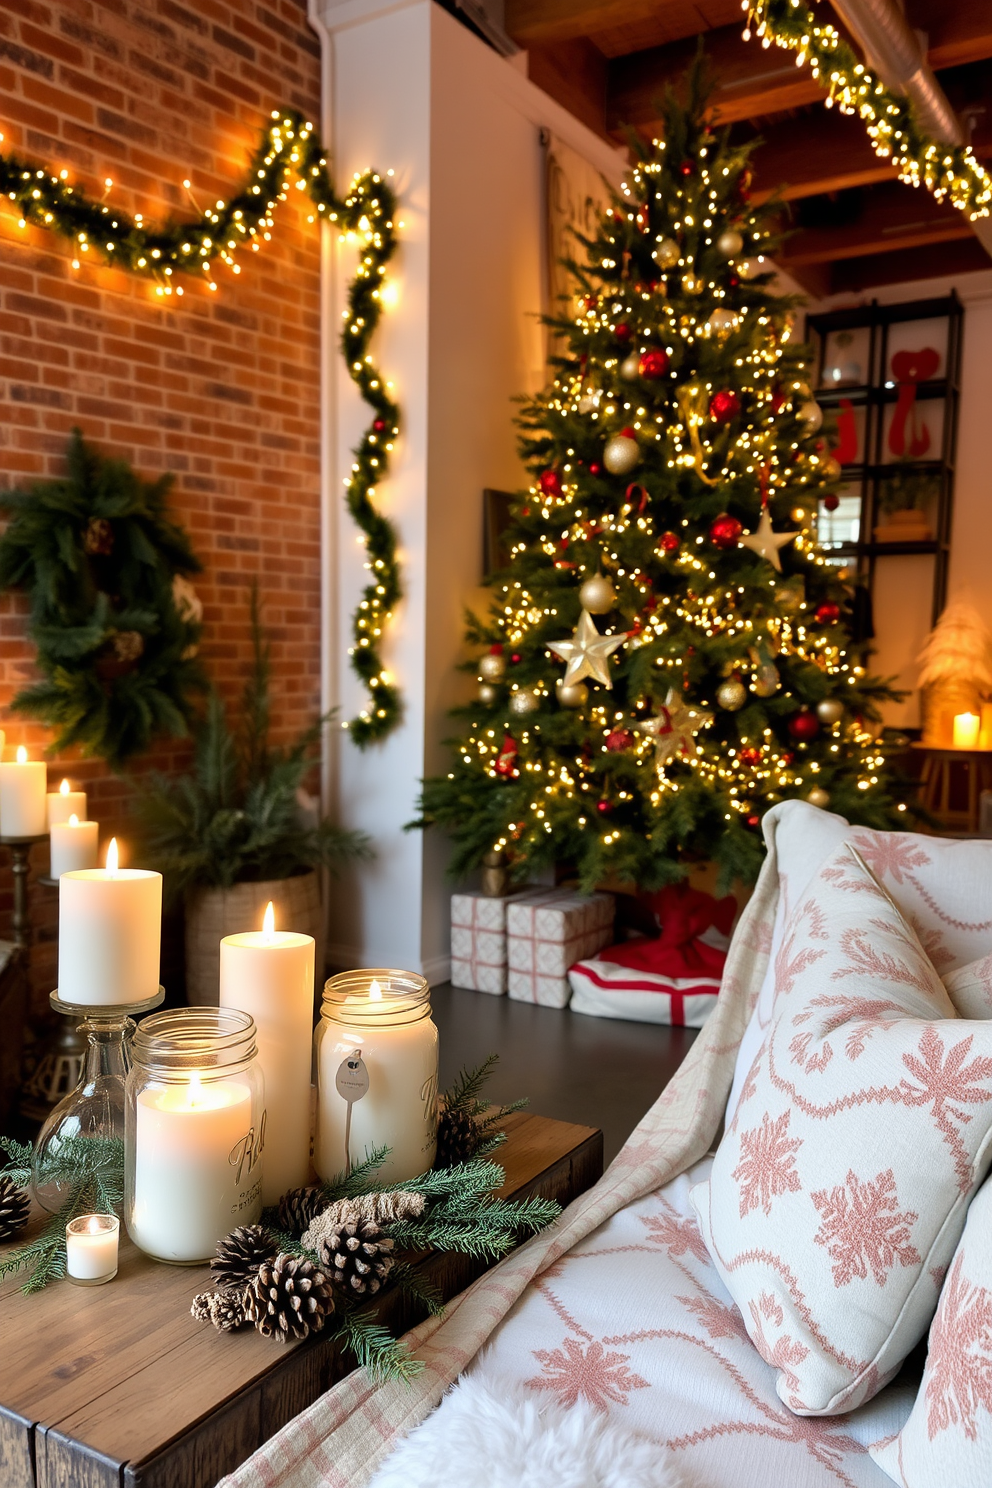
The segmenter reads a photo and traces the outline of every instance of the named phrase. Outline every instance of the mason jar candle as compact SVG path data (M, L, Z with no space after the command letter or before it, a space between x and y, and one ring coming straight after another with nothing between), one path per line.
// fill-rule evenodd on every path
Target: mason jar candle
M176 1264L205 1263L214 1255L219 1241L236 1227L258 1221L262 1205L262 1155L265 1125L263 1080L256 1062L255 1024L249 1015L236 1009L196 1007L159 1012L140 1021L134 1036L125 1107L125 1223L132 1241L149 1256Z
M438 1032L431 1016L429 984L422 976L406 971L379 968L350 971L329 979L325 985L321 1015L315 1037L318 1086L318 1107L314 1162L318 1174L325 1180L348 1170L378 1147L391 1149L376 1178L383 1183L399 1182L420 1175L432 1167L436 1151L436 1115L438 1072Z

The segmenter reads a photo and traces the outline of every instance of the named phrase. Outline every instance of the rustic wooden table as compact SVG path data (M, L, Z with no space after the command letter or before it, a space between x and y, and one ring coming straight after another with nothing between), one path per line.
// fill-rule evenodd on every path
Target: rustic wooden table
M225 1336L188 1315L191 1297L208 1284L204 1268L175 1268L150 1262L122 1236L119 1276L105 1287L81 1288L64 1281L30 1298L21 1294L16 1276L0 1285L0 1485L4 1488L209 1488L352 1367L331 1342L318 1336L298 1345L280 1346L249 1330ZM567 1204L601 1175L603 1146L601 1131L520 1112L507 1119L508 1142L498 1155L506 1173L504 1197L543 1195ZM450 1299L486 1268L468 1258L433 1254L422 1261L425 1273ZM389 1295L382 1309L393 1327L403 1328L418 1320L404 1299Z

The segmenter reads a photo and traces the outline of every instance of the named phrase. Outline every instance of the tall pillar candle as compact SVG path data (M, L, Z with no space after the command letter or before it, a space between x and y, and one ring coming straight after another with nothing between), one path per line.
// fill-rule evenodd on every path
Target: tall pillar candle
M266 910L263 930L225 936L220 943L220 1006L239 1009L251 1015L256 1025L257 1061L263 1073L266 1117L263 1169L263 1204L274 1204L287 1189L304 1185L309 1177L314 965L314 939L307 935L275 930L272 903Z
M23 838L43 836L47 829L47 766L42 762L29 760L25 746L21 745L17 750L16 761L0 762L0 835L12 838Z
M59 879L59 930L58 989L62 1002L84 1006L119 1006L140 1002L157 994L159 986L162 898L162 877L158 872L118 867L116 838L111 840L106 868L65 872Z
M97 868L98 840L99 825L95 822L80 820L73 814L66 822L54 822L50 829L50 877L57 880L66 872Z
M80 822L85 820L87 815L87 795L85 791L71 789L69 780L64 777L58 791L47 793L47 830L51 831L52 825L68 822L74 814Z

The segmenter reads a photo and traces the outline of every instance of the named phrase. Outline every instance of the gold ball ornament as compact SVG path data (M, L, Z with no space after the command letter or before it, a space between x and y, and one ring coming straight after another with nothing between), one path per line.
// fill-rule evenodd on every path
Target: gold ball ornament
M655 247L652 256L662 270L667 270L677 265L681 257L681 249L677 241L671 238L663 238Z
M630 473L638 464L640 457L640 449L635 439L622 433L609 438L604 448L603 462L607 470L612 474L622 476Z
M510 712L517 716L526 716L537 710L539 706L539 698L532 689L522 688L510 694L509 707Z
M619 369L620 376L625 380L630 381L636 381L639 375L639 368L640 354L635 351L629 354L620 364Z
M739 317L735 312L725 307L717 307L711 314L705 324L706 333L722 339L730 335L737 327L739 323Z
M823 809L829 804L830 798L829 793L820 787L814 786L807 794L806 799L808 803L818 808Z
M751 689L758 697L765 698L772 696L779 688L781 684L780 674L773 664L769 663L759 666L756 670L751 685Z
M800 405L796 414L806 427L807 431L811 433L818 431L823 424L823 410L815 400L811 399Z
M592 614L607 614L614 608L616 601L616 594L613 584L607 576L597 573L583 582L579 592L581 605Z
M499 681L504 675L506 670L506 662L502 652L490 652L483 655L479 660L478 671L481 678L490 683Z
M733 228L727 228L719 236L716 242L717 249L728 260L738 257L743 249L744 241L740 232Z
M488 706L493 704L498 696L497 689L488 683L483 682L480 686L478 692L478 699L484 704Z
M844 715L844 706L842 702L836 699L826 699L817 704L816 711L817 715L821 722L828 726L832 726L840 722Z
M731 679L724 682L717 688L716 697L718 705L726 711L735 712L739 710L747 700L747 691L741 682L735 679Z
M576 684L568 685L560 680L556 686L557 697L560 705L566 708L581 708L587 702L589 695L588 687L582 682Z

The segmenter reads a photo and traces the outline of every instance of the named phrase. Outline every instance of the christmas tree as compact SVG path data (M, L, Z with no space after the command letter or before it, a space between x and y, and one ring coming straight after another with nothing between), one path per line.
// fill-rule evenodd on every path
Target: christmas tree
M818 506L834 509L840 468L826 447L823 415L808 386L807 350L791 341L797 300L773 294L766 258L776 247L774 208L750 205L748 151L706 123L704 66L698 62L687 77L687 104L666 98L664 139L638 148L638 160L573 270L580 290L573 319L552 321L563 346L552 385L523 407L521 449L534 481L515 501L504 568L489 578L493 596L487 620L470 617L469 642L482 648L478 700L455 714L463 722L450 774L424 782L421 822L443 826L455 839L454 873L505 854L516 878L554 862L573 865L586 888L612 878L651 888L683 875L687 858L716 859L724 878L754 879L762 859L761 815L776 802L798 797L875 827L891 827L907 820L877 735L878 702L893 695L848 648L851 593L816 541Z

